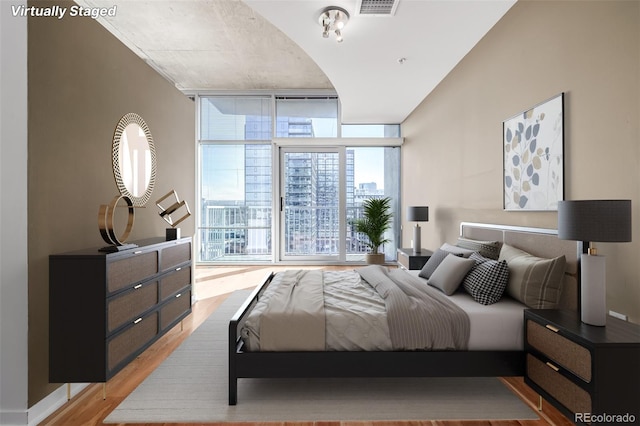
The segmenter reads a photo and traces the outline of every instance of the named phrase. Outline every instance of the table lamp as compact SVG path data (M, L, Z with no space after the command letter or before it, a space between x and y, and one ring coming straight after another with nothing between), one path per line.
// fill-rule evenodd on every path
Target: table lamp
M604 256L597 255L593 242L631 242L631 200L579 200L577 201L558 201L558 238L564 240L581 241L589 246L588 253L581 254L581 319L584 323L596 326L604 326L606 322L606 264Z
M410 206L407 210L407 221L416 222L416 224L413 230L413 251L415 255L421 252L421 229L418 223L424 221L428 221L428 206Z

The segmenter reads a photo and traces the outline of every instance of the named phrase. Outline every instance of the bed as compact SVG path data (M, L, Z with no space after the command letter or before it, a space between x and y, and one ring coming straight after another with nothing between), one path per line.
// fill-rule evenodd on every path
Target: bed
M269 287L279 278L271 272L256 288L233 316L229 324L229 405L238 404L237 380L244 378L429 377L523 376L525 366L522 337L522 311L528 307L542 307L530 303L545 303L516 296L517 300L505 295L489 310L468 294L460 290L446 297L466 313L469 318L466 343L458 347L450 343L426 350L414 347L409 343L399 346L390 345L383 340L370 346L363 345L362 336L355 343L339 344L328 343L320 347L311 345L300 348L294 344L293 349L279 349L265 337L269 328L278 328L281 322L256 324L257 310L264 309L265 302L278 286ZM558 279L560 291L555 294L546 289L552 296L558 308L577 310L579 274L578 259L582 248L580 243L558 240L556 230L547 229L462 222L457 244L442 244L448 251L453 246L474 250L487 244L497 244L501 254L525 253L534 259L564 259ZM395 279L405 279L416 284L422 271L406 271L398 269L393 272ZM375 282L378 275L366 275L389 273L364 267L365 276ZM284 333L285 346L301 340ZM516 265L523 257L502 259ZM332 277L340 291L340 275ZM365 321L376 322L376 317L365 317ZM328 331L324 341L329 341ZM478 261L477 253L472 255ZM512 271L511 277L518 275Z

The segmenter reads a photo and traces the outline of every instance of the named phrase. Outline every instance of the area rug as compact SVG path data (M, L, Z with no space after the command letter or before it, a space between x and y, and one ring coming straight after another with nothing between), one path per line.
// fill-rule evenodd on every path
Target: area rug
M105 419L104 423L172 423L322 421L484 420L537 420L538 415L508 389L496 378L451 378L351 379L240 379L238 383L238 406L228 406L227 349L227 332L229 320L250 291L236 291L232 295Z

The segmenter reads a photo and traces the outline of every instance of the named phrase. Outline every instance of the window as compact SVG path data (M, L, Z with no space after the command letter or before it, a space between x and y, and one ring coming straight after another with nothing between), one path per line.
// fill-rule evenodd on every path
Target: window
M276 98L276 138L289 138L294 137L298 138L317 137L337 137L338 121L338 103L337 98Z
M364 198L389 196L394 200L395 222L387 237L392 241L384 247L387 260L393 260L399 233L399 147L387 147L385 141L369 143L366 138L395 138L399 133L399 125L339 125L339 100L334 96L313 97L249 96L206 96L197 96L199 120L199 158L197 230L199 252L196 261L210 263L267 262L290 259L305 260L303 256L314 256L313 260L331 259L340 262L363 261L366 250L366 237L356 234L350 225L352 219L360 216ZM316 147L310 138L335 138L335 145L323 139L321 147ZM290 153L285 168L279 156L284 148ZM345 133L345 137L365 138L359 141L338 139L339 133ZM274 180L277 175L281 187L274 187ZM287 138L287 142L278 140L273 138ZM280 210L281 198L285 207Z
M271 140L271 97L200 97L200 140L216 140L220 141L241 140Z
M272 200L271 145L267 144L200 144L200 192L201 196L199 236L200 240L199 261L264 261L271 260L271 220ZM247 164L261 164L261 167L248 167Z

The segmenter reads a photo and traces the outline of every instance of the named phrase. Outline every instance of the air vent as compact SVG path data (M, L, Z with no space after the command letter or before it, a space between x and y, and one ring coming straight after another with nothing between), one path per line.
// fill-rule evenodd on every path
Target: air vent
M358 0L357 6L356 10L358 15L373 16L390 16L394 15L398 4L399 0Z

